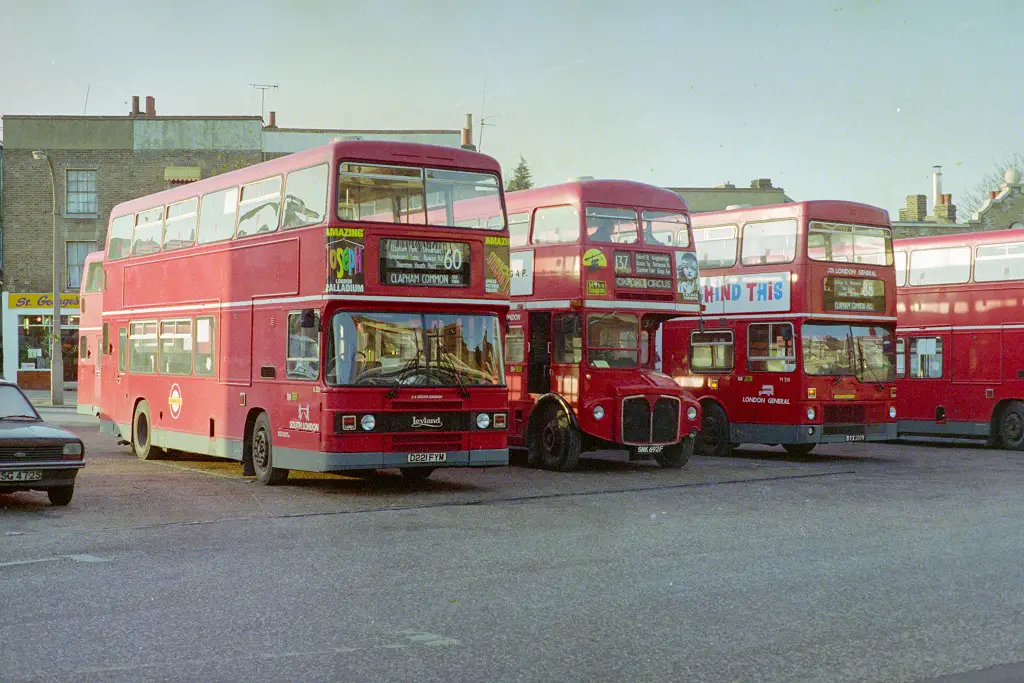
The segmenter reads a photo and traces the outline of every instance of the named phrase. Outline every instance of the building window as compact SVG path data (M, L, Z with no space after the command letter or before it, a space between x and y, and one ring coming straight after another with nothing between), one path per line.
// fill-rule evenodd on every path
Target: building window
M93 170L66 170L66 190L65 213L69 215L93 215L98 214L97 172Z
M66 290L71 291L77 291L81 289L85 260L86 256L97 249L95 242L75 241L66 243Z

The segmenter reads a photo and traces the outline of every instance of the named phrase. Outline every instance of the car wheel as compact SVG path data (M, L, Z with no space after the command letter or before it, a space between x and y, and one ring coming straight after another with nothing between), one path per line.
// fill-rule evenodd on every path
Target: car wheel
M783 444L783 447L786 452L790 454L803 457L809 455L817 445L813 443L801 443L799 444Z
M71 502L74 491L74 485L48 488L46 492L50 503L56 506L66 506Z
M400 468L400 472L405 479L411 482L421 482L427 480L435 470L435 468L429 467L417 467L413 468Z
M724 410L716 403L709 403L703 408L701 429L696 438L695 448L697 452L704 456L725 457L732 455L733 447L729 440L729 422Z
M1011 450L1024 450L1024 407L1020 402L1010 402L1002 411L998 421L998 432L999 440L1003 448Z
M692 455L694 451L694 440L690 438L685 438L681 443L667 446L661 452L654 455L655 460L662 469L678 469L684 466Z
M133 418L132 431L132 444L135 455L141 460L152 459L156 454L155 450L152 445L152 426L148 402L144 400L138 404Z
M579 431L573 424L565 410L559 404L551 403L546 408L541 418L532 432L530 442L531 458L540 464L545 469L565 472L574 470L578 464L582 443L582 438Z
M257 417L250 440L250 449L252 457L252 462L257 479L262 483L269 486L277 485L284 482L287 478L289 473L287 469L278 468L274 466L272 443L269 416L264 412Z

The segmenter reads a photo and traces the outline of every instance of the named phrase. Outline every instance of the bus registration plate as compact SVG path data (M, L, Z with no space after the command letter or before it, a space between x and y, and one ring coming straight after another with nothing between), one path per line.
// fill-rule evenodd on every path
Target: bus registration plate
M408 462L413 463L426 463L445 462L448 454L443 452L441 453L408 453Z
M12 471L0 471L0 481L37 481L42 479L43 472L40 470L14 470Z
M865 441L866 439L865 435L861 434L862 435L846 435L846 442L858 442Z

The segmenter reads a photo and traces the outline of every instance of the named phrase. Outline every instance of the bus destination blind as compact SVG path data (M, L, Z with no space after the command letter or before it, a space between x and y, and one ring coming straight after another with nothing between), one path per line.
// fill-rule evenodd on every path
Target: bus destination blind
M379 243L380 283L395 286L421 286L468 287L470 283L470 244L462 242L419 240L385 239Z

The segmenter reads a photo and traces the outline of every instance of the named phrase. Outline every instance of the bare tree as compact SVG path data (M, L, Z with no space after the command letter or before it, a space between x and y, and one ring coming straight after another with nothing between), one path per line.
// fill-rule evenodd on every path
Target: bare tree
M1008 155L1003 162L995 164L994 168L986 174L980 182L969 190L965 191L955 204L957 205L957 213L961 222L968 222L975 212L979 210L988 198L991 191L1001 189L1004 182L1004 174L1006 170L1011 168L1015 169L1024 177L1024 153L1016 152Z

